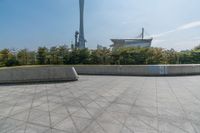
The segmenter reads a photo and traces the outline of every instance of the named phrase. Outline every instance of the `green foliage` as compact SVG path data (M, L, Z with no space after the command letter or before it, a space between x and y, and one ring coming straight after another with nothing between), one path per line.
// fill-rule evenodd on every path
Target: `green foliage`
M19 64L19 63L15 56L13 56L15 55L11 53L9 49L4 49L0 51L0 66L14 66Z
M88 49L72 49L74 50L70 51L69 55L69 59L68 64L89 64L89 60L90 52Z
M133 48L122 48L118 49L115 51L113 51L112 57L113 61L112 64L132 65L141 64L160 64L162 62L163 58L163 49L157 48L144 48L137 47Z
M196 50L200 50L200 44L198 45L193 49Z
M178 52L173 49L167 50L160 48L143 48L139 47L127 48L121 48L113 50L107 49L108 48L94 50L84 49L70 49L65 45L62 46L49 48L43 47L39 47L37 51L30 51L26 49L19 50L17 53L13 52L8 49L4 49L0 51L0 67L4 66L27 65L34 65L41 64L39 65L54 64L58 64L56 65L63 64L99 64L107 65L111 64L116 65L136 65L159 64L192 64L192 63L196 64L200 64L200 45L191 50Z
M200 49L196 50L193 50L191 51L192 63L196 63L200 64Z
M48 49L45 47L39 47L37 53L37 60L38 64L42 65L46 64L50 64L51 62L50 61L50 57L48 55Z
M89 58L90 61L89 64L105 64L103 65L107 64L110 64L111 60L110 62L111 58L111 51L108 49L104 48L104 49L91 50Z
M14 66L19 65L19 63L16 59L15 56L10 56L6 62L5 60L5 66Z
M23 49L19 51L17 55L17 58L20 64L20 65L24 65L28 64L29 58L29 54L28 56L29 53L27 49Z
M191 55L191 51L183 51L179 53L179 60L180 64L189 64L193 63L193 57Z
M163 53L163 57L162 64L177 64L179 62L178 57L179 57L179 53L177 52L173 49L169 50L167 50L163 51L162 55Z

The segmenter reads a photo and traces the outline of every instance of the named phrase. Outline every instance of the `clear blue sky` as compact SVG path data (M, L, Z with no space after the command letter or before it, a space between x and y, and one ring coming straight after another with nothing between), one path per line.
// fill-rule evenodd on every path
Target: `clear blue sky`
M185 49L189 49L200 43L200 0L85 0L85 36L87 40L87 47L92 48L96 48L97 43L108 47L111 43L110 38L132 38L136 36L141 32L141 28L144 27L149 36L154 36L153 46L168 48L173 48L178 50ZM78 0L0 0L0 48L25 48L34 49L40 46L48 46L48 47L60 44L70 44L70 42L74 40L74 33L79 27L79 15Z

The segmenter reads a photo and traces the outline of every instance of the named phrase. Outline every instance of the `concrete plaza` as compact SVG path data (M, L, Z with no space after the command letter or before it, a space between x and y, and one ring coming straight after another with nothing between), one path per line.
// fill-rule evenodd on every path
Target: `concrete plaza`
M200 76L168 77L137 77L103 76L80 76L79 81L75 82L44 84L20 85L0 86L0 133L200 133Z

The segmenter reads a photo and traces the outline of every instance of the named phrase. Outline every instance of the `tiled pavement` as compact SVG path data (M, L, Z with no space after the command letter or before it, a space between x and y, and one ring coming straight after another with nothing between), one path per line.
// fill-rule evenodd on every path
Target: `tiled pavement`
M12 86L0 86L0 133L200 133L200 76L182 77L126 77L104 76L81 76L79 81L74 82L51 84L20 85Z

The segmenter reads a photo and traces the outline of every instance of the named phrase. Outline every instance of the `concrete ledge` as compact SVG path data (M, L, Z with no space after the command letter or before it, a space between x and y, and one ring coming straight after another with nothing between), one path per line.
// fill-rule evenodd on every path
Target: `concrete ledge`
M20 83L27 83L42 82L46 82L65 81L73 81L78 80L78 76L74 68L73 67L59 66L25 66L21 67L2 68L0 70L0 84Z
M170 76L189 75L200 75L200 64L192 64L190 65L78 65L74 66L78 74L85 75L115 75L134 76Z

